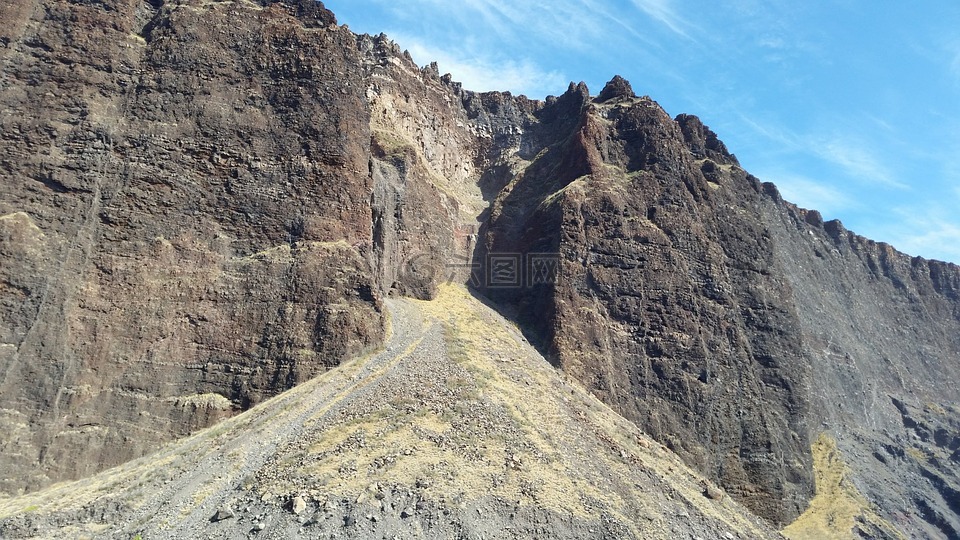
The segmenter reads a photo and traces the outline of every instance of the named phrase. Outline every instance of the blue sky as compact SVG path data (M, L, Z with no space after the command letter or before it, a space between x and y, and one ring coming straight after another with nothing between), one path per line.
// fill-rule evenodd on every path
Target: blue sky
M730 0L723 2L684 0L403 0L325 0L326 5L357 33L386 33L422 65L435 61L469 90L505 90L535 98L561 94L570 81L585 81L595 95L615 73L629 79L636 93L650 95L671 114L694 113L716 132L745 168L763 180L775 182L788 200L842 220L849 229L912 254L960 263L960 1L934 0L919 3L855 0L800 2L793 0Z

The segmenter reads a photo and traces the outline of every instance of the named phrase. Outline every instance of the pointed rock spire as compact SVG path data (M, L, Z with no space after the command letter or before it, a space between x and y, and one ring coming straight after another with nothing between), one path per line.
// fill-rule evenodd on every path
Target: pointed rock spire
M619 75L616 75L606 84L596 99L596 103L602 103L617 98L633 98L637 97L628 81Z

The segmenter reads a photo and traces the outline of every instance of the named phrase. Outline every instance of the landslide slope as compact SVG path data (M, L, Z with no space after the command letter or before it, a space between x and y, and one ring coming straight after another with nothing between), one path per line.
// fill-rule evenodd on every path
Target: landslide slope
M780 535L549 363L523 337L517 328L459 286L444 286L435 301L388 300L392 333L383 350L345 364L241 414L143 458L92 477L0 502L0 533L5 538L37 537L170 538L287 538L304 535L338 538L445 538L482 536L488 538L776 538Z

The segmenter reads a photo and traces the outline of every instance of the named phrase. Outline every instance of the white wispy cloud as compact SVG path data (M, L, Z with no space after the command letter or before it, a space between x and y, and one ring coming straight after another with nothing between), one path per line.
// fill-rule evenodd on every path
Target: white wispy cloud
M529 0L462 0L454 3L444 0L408 0L403 6L412 22L428 20L450 20L449 28L456 28L454 36L446 33L450 29L436 26L420 26L422 35L446 39L463 37L463 29L477 29L477 32L469 32L471 38L484 41L490 49L500 49L506 46L513 46L521 49L533 43L551 43L555 45L584 51L593 49L597 40L609 31L609 22L618 20L604 8L594 5L593 0L557 0L549 5ZM620 23L621 28L631 28L624 23Z
M808 135L800 135L769 120L762 123L741 115L741 122L752 129L758 134L776 143L781 147L791 152L811 154L839 168L849 176L867 185L874 185L901 190L911 189L908 185L899 180L894 173L892 168L872 150L872 146L855 135L836 135L826 136L818 134Z
M646 34L639 31L629 22L630 18L624 17L622 13L609 11L608 4L601 0L583 0L577 3L560 3L560 10L564 17L571 17L580 18L586 14L581 11L581 7L587 7L587 14L599 15L599 19L591 30L591 34L599 37L609 33L609 24L613 24L618 29L626 32L630 39L642 41L646 46L660 49L661 45L655 40Z
M909 189L909 186L896 179L888 166L884 164L876 154L864 145L851 139L835 138L814 145L812 148L814 152L823 158L841 167L850 175L869 184L877 184L896 189Z
M885 236L890 238L889 242L901 251L913 255L917 255L956 263L960 263L960 222L940 208L920 207L899 208L894 211L898 225Z
M423 65L436 60L441 73L450 73L454 80L462 83L465 89L477 91L506 90L527 95L533 98L541 98L549 94L557 94L564 91L568 82L564 75L557 71L545 70L529 59L498 58L487 55L472 53L468 49L454 50L447 50L423 43L412 37L401 36L396 40L409 51L416 62Z
M656 63L663 45L652 32L639 30L635 26L644 18L648 27L660 26L682 35L692 26L676 14L669 0L632 0L636 5L615 8L602 0L556 0L548 5L536 0L464 0L457 2L442 0L408 0L401 9L385 0L373 0L392 12L398 21L395 27L383 29L402 47L408 49L419 63L437 62L443 72L449 72L471 90L508 90L538 98L563 92L570 80L580 81L585 74L573 72L568 80L557 62L549 61L558 58L588 58L605 54L604 50L632 50L635 58ZM552 67L544 67L543 62L549 62ZM661 72L670 71L667 65Z
M693 39L687 31L693 27L691 23L679 15L673 7L671 0L632 0L633 5L645 13L650 17L673 32L687 39Z
M751 117L740 113L740 122L762 137L777 143L781 146L794 151L802 149L801 138L790 130L781 126L779 122L769 118L758 121Z

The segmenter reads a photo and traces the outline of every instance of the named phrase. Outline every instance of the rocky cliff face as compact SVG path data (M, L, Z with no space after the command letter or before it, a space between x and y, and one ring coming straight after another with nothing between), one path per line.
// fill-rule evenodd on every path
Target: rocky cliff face
M535 113L523 128L535 140L539 129L552 135L519 171L503 177L480 248L482 253L557 253L558 281L510 290L490 287L485 291L522 322L552 361L581 380L625 417L630 418L717 481L758 514L784 526L804 510L814 490L809 444L823 430L836 436L860 490L883 509L884 518L909 534L954 536L958 529L956 467L949 444L954 434L937 419L918 436L897 406L899 398L934 411L948 411L958 396L951 384L959 369L957 266L908 256L847 232L839 222L824 223L817 212L799 209L783 201L775 189L746 173L713 132L692 115L670 119L651 99L637 98L625 82L615 78L593 100L581 85ZM861 523L864 534L875 535L880 530ZM942 429L939 446L932 436Z
M954 536L960 528L954 422L960 361L960 268L906 256L783 201L774 188L749 175L713 132L692 115L672 117L617 76L594 98L582 83L541 102L504 93L470 93L431 66L422 69L385 36L356 36L314 1L36 1L0 7L0 257L0 429L4 430L1 488L11 493L85 475L147 452L157 444L220 420L383 342L383 296L432 297L443 280L469 282L522 326L549 359L760 516L783 526L803 512L815 491L811 443L826 430L851 466L853 482L885 519L910 534Z
M670 118L650 98L637 98L623 82L614 80L592 101L585 86L574 88L540 113L529 129L541 129L557 137L503 191L494 204L486 239L489 252L558 253L560 278L556 284L489 293L503 303L514 304L520 320L530 325L553 361L591 387L606 402L722 483L730 492L760 514L784 524L797 516L812 493L807 421L810 366L804 361L799 321L791 306L790 285L775 261L772 236L760 217L760 184L738 167L736 160L695 117ZM554 126L551 113L569 123Z
M34 488L54 480L81 476L145 453L161 442L214 422L380 343L384 327L377 280L370 270L372 180L368 170L370 128L360 56L353 33L332 24L333 15L322 9L297 13L297 5L222 2L63 2L7 3L0 12L5 46L2 50L0 229L0 322L0 404L4 437L0 486L8 492Z

